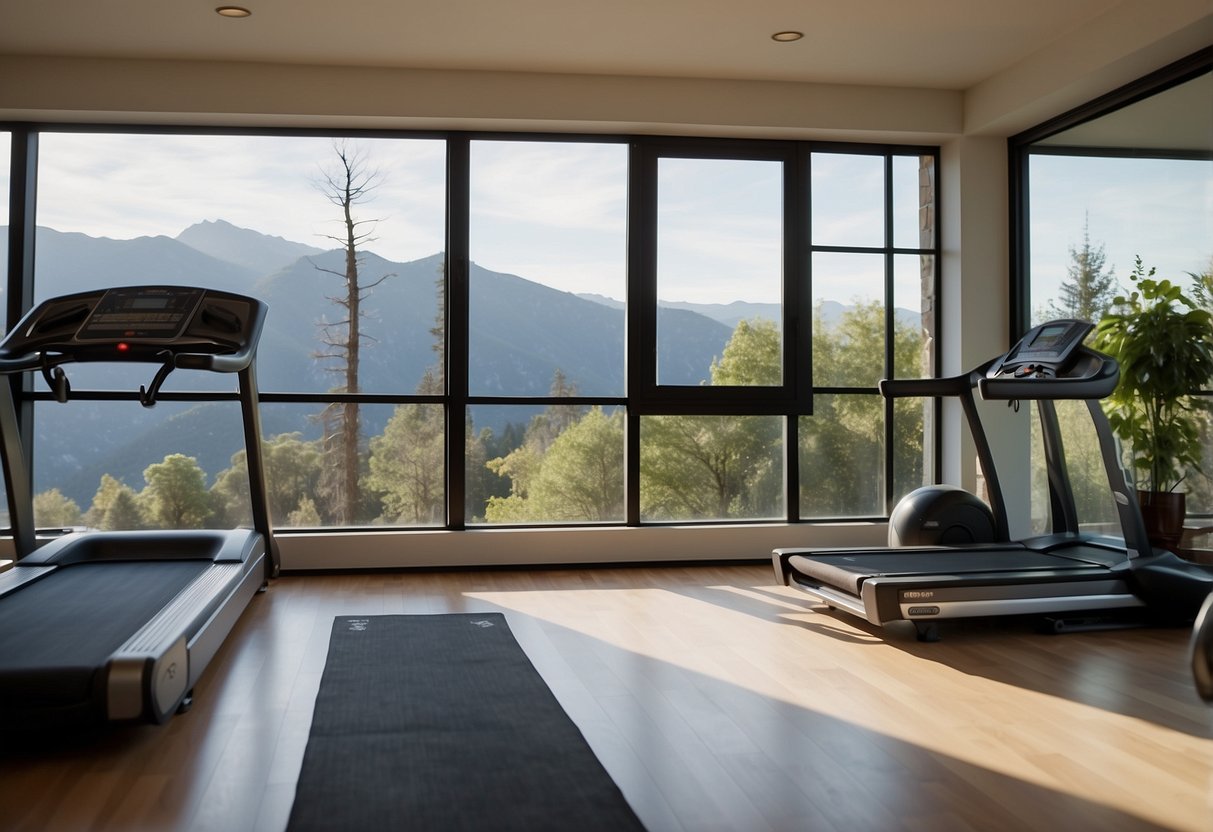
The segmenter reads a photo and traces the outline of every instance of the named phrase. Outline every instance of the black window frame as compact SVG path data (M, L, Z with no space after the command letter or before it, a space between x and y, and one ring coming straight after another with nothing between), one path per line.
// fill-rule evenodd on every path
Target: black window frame
M625 518L619 523L519 524L534 528L771 523L771 518L690 521L674 524L640 520L640 418L649 415L769 415L783 418L785 451L785 522L879 521L887 518L894 496L892 400L885 407L885 514L871 517L800 518L798 418L812 415L815 393L879 395L876 388L814 388L812 376L812 254L817 251L879 252L885 259L885 371L893 373L893 264L898 253L933 256L935 279L933 306L937 332L940 321L940 149L934 146L753 139L678 138L656 136L448 131L249 128L177 125L0 123L11 135L7 322L10 327L33 305L38 138L43 132L205 135L305 136L330 138L437 139L446 142L446 343L443 357L446 394L384 393L333 394L266 390L259 395L264 404L323 404L351 400L369 404L442 404L446 414L446 456L445 523L441 526L342 526L306 530L317 532L467 529L464 421L470 407L482 405L598 405L625 408ZM626 391L624 396L472 396L468 390L469 231L470 143L474 140L622 143L629 146L627 285L625 353ZM662 157L777 160L784 164L783 245L783 384L767 388L731 387L680 387L656 383L656 166ZM883 156L885 160L885 244L878 247L816 246L811 239L811 157L817 152ZM935 235L931 248L895 247L893 238L892 161L895 156L932 157L935 171ZM14 379L26 453L32 453L33 403L50 400L51 393L35 389L29 374ZM235 393L163 393L164 401L235 401ZM136 391L79 391L76 398L103 401L135 401ZM939 480L939 454L933 452L934 470L923 475ZM933 435L923 439L939 448L939 418ZM503 528L502 523L476 527Z

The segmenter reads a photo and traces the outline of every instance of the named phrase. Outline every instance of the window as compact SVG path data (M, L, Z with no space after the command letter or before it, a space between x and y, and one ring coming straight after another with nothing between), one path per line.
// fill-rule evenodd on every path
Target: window
M257 366L271 511L277 528L441 528L779 521L884 515L902 493L933 478L934 402L885 402L875 388L881 377L932 375L937 255L934 150L784 142L464 135L265 133L159 130L126 132L61 127L39 133L33 301L79 290L136 283L201 285L256 295L271 307ZM79 365L68 368L74 388L98 400L86 415L55 403L39 378L32 381L39 524L112 528L229 525L247 521L247 483L232 378L174 372L156 409L142 410L134 400L151 367ZM170 482L183 488L193 509L171 512L163 495Z
M1213 305L1213 145L1210 141L1207 103L1213 95L1213 76L1208 57L1197 54L1098 102L1013 139L1012 164L1020 192L1021 211L1017 215L1016 304L1012 326L1015 333L1052 318L1074 317L1097 322L1118 295L1127 292L1138 257L1144 268L1185 287L1204 302ZM1185 480L1189 514L1213 516L1213 477L1193 470ZM1213 472L1213 442L1206 441L1205 472ZM1213 438L1213 424L1205 419L1205 436ZM1034 516L1044 510L1034 505Z
M936 407L931 401L882 399L875 388L882 377L918 378L935 376L934 337L937 277L935 156L923 154L875 154L823 152L811 154L811 251L814 403L812 416L801 417L799 426L800 510L802 517L883 516L910 490L933 481L935 467L931 453Z
M263 419L274 523L280 526L370 525L407 519L410 524L443 523L443 514L401 505L399 494L376 490L389 454L401 452L387 437L422 412L422 424L433 424L436 405L408 404L409 395L440 394L443 369L441 311L444 307L445 147L439 140L273 136L47 132L40 135L35 300L92 288L144 282L197 285L259 296L271 307L259 351L258 379L265 408ZM143 470L160 459L141 459L121 470L96 467L126 443L171 449L173 432L213 440L186 456L199 466L215 505L206 521L226 525L225 515L244 516L231 492L239 439L232 445L201 415L215 404L198 401L169 418L127 402L124 415L106 415L112 428L101 434L56 428L54 443L35 453L34 481L38 490L57 484L64 496L92 514L101 471L140 497L147 493ZM74 388L131 393L150 378L146 365L68 367ZM181 372L170 375L165 391L187 395L234 393L235 378ZM356 256L356 292L349 291L346 254L351 244ZM350 473L342 462L347 441L356 447L357 468ZM57 409L40 407L36 419L51 424ZM343 202L349 202L354 225L345 225ZM367 397L397 396L399 413L391 403Z

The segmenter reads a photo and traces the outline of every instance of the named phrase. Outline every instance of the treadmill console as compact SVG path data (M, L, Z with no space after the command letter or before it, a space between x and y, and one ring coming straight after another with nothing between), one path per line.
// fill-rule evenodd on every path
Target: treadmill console
M987 378L1010 377L1018 379L1029 379L1058 378L1069 368L1084 338L1095 327L1091 323L1079 320L1064 319L1047 322L1032 329L1003 356L992 364L987 373Z
M161 363L173 355L196 364L202 357L231 358L250 356L257 342L267 307L259 300L232 293L185 286L130 286L73 294L47 300L28 313L0 344L0 360L54 354L57 363L88 361L128 361ZM228 367L199 367L227 371Z
M199 289L184 289L172 287L113 288L105 293L75 335L78 341L98 341L158 338L175 338L180 336L196 309L204 293Z

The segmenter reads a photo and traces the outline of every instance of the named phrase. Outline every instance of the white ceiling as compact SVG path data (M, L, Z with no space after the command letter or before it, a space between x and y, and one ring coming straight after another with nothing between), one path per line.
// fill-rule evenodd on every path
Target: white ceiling
M223 0L243 4L254 13L248 19L225 19L214 13L215 0L1 0L0 54L229 60L342 65L799 81L963 90L985 80L1072 33L1114 7L1121 0ZM806 36L796 43L773 43L772 32L800 29Z

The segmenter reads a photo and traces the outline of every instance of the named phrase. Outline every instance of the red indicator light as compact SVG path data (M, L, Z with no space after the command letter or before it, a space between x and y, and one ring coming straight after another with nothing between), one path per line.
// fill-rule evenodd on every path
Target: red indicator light
M129 344L125 342L118 342L116 345L116 349L120 352L125 352L129 350Z

